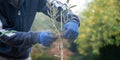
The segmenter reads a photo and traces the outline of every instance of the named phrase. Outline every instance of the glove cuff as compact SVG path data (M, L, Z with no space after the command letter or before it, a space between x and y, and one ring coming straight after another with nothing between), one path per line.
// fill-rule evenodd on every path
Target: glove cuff
M70 20L67 22L72 22L78 25L79 28L80 24L78 21L74 20Z
M40 31L39 36L38 40L39 38L39 43L42 43L43 42L44 34L47 32L41 32Z

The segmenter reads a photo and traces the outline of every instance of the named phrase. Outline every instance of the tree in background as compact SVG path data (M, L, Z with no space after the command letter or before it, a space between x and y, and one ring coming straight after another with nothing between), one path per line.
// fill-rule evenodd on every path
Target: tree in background
M120 49L120 1L118 0L95 0L91 3L89 3L88 8L88 9L83 12L83 16L85 17L82 17L81 21L80 34L78 40L76 40L76 43L79 45L78 48L79 53L85 55L83 56L93 57L97 57L95 56L100 55L102 59L103 58L105 58L100 60L114 60L114 59L111 58L116 58L115 60L120 60L118 59L117 58L120 57L120 51L119 53ZM116 53L114 52L117 51ZM119 52L118 50L119 48Z

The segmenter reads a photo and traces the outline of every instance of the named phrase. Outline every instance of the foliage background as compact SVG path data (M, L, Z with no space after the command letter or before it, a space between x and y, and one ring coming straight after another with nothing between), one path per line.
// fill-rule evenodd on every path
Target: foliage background
M76 42L79 46L78 45L78 49L81 55L82 54L86 55L89 54L87 55L95 54L99 54L99 48L110 44L110 45L114 45L119 46L120 44L120 7L119 9L120 5L120 1L118 0L94 0L92 3L88 4L88 9L86 11L82 12L83 16L81 22L80 34L78 40Z

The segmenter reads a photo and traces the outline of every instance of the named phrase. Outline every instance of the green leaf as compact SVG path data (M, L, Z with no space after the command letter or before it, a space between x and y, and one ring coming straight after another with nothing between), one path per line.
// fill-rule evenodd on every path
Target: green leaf
M78 5L74 5L69 8L77 7L76 6Z
M65 1L68 3L69 3L70 0Z

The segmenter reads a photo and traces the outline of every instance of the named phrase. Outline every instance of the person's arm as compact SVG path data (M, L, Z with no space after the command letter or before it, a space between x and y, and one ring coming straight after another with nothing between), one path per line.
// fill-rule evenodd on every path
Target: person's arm
M48 32L22 32L13 30L10 28L3 28L3 25L8 23L6 21L6 20L0 13L0 42L2 42L10 46L15 47L30 47L35 44L38 43L39 43L46 47L50 46L57 38L57 37L54 33Z
M0 41L4 43L10 45L8 46L19 47L17 46L22 47L20 46L28 47L32 46L34 44L39 42L38 37L38 33L28 32L21 32L13 30L7 30L10 28L5 28L4 30L3 25L6 24L7 24L6 20L0 13ZM39 34L40 34L40 33L39 32Z

